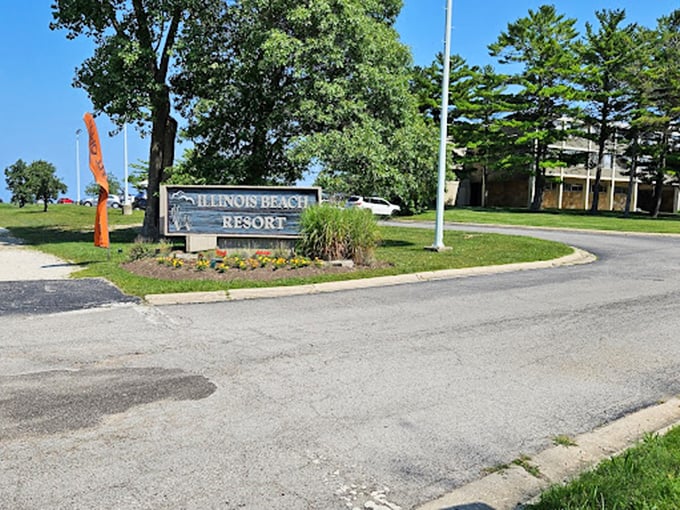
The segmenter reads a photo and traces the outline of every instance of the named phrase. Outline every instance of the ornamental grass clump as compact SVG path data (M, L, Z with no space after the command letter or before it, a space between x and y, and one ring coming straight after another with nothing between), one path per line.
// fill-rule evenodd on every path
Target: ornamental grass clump
M343 210L347 216L347 221L349 228L347 240L348 244L349 258L359 265L368 265L375 261L375 251L380 241L380 236L378 226L375 217L371 211L359 208L350 208Z
M301 215L300 228L301 237L297 247L299 252L310 258L318 258L324 260L331 260L352 259L356 264L367 265L373 261L375 250L379 241L379 233L377 223L370 210L355 208L342 209L326 204L306 208Z

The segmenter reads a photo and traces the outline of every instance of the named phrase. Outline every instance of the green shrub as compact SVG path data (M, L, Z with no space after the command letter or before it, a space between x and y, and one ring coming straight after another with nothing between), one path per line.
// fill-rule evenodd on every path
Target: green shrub
M138 236L128 251L127 256L128 261L133 261L156 256L162 256L160 257L168 256L172 253L174 246L172 243L162 240L158 243L153 243L145 242L142 238Z
M326 204L310 207L303 211L301 218L301 233L302 237L298 243L298 251L308 257L328 260L351 259L357 264L366 265L372 262L376 247L379 241L379 235L377 223L370 210L356 208L342 209Z
M127 255L128 261L134 261L146 258L154 257L155 253L155 245L139 242L135 242L130 248Z

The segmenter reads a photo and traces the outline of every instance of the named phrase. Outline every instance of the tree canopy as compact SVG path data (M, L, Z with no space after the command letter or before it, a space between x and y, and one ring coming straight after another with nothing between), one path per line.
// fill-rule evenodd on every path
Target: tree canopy
M60 193L64 193L68 190L66 186L56 175L56 168L52 164L42 160L37 160L27 165L21 158L12 165L5 169L5 174L7 187L12 193L11 202L16 203L21 207L36 200L42 201L45 212L51 200L56 200Z
M120 195L124 193L123 186L118 178L114 175L108 173L107 178L110 195ZM100 185L93 181L85 187L85 194L91 197L96 197L99 195ZM121 195L121 201L123 198Z
M605 10L595 12L599 24L596 28L590 23L586 23L586 34L584 40L577 47L577 53L584 64L583 71L577 78L577 82L585 92L586 103L583 115L586 125L594 128L597 146L596 171L594 189L599 191L593 194L591 213L598 211L600 183L606 147L617 126L630 120L629 114L633 104L631 97L632 87L629 79L631 58L636 50L634 37L637 25L632 24L624 26L625 10Z
M150 135L148 192L150 197L143 224L143 236L152 239L160 238L158 190L166 169L173 165L178 123L172 113L172 100L173 90L170 79L174 68L173 57L177 48L183 40L182 27L187 19L211 15L218 3L207 0L133 0L129 1L111 0L54 0L52 7L53 21L50 28L66 30L69 40L81 36L90 38L97 44L93 56L85 60L76 73L73 86L82 88L87 92L96 112L107 114L117 126L132 121Z
M580 70L574 47L578 33L575 28L576 20L557 13L554 6L543 5L537 11L529 10L528 16L509 24L507 30L500 35L497 41L489 46L490 54L498 58L501 64L518 64L521 70L510 75L509 84L519 87L510 110L514 130L519 133L515 143L529 148L533 152L532 173L535 180L532 210L540 209L542 201L546 168L560 166L561 162L551 157L550 146L556 142L565 139L568 133L558 122L561 118L574 116L574 102L581 98L573 85L573 80Z
M88 36L97 44L94 54L79 67L73 84L86 90L96 111L107 115L119 125L132 121L151 136L148 169L149 204L144 221L144 237L158 239L158 187L162 181L203 184L293 184L312 171L326 191L384 196L401 204L404 212L418 211L434 202L436 191L437 126L443 60L439 54L430 66L414 66L408 48L401 43L394 26L403 0L250 0L228 1L198 0L54 0L52 29L65 29L69 38ZM680 10L661 18L655 30L625 24L625 10L596 11L597 26L587 23L583 37L576 31L576 21L557 12L554 6L544 5L513 22L487 47L505 73L488 66L481 68L455 56L451 59L450 114L452 145L468 149L466 154L456 151L456 171L463 176L467 170L527 172L534 177L532 209L540 209L547 169L574 163L554 147L567 137L577 133L598 143L595 188L599 182L605 152L615 127L630 148L631 179L641 176L656 184L657 213L663 185L678 167L677 127L680 96L678 27ZM176 164L174 150L181 115L183 137L193 145ZM597 192L591 210L598 211ZM590 134L578 125L594 128Z
M401 1L323 0L304 4L291 0L244 0L224 7L219 16L211 20L211 30L206 30L205 20L190 26L194 44L182 48L179 55L183 71L175 82L184 93L183 112L189 120L185 135L195 143L180 174L203 182L239 184L293 184L313 167L320 171L320 182L355 193L384 194L410 207L422 207L431 197L421 195L408 183L410 174L420 174L431 169L432 162L411 151L426 148L430 134L416 113L414 101L409 89L411 58L408 49L399 42L394 23L401 6Z

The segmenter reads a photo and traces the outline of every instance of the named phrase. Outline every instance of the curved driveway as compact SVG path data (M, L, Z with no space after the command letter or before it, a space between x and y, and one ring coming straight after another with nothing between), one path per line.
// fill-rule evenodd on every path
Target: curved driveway
M482 470L543 449L558 435L576 435L680 392L680 317L680 238L472 227L476 230L522 233L565 242L598 255L593 264L287 298L167 307L132 306L42 317L40 336L28 316L3 319L0 403L0 508L145 508L408 509L481 476ZM185 388L135 400L136 388L119 380L124 371L144 371L141 382L158 374L181 374ZM93 396L90 381L100 373L110 379L116 407L108 410L106 393L99 387ZM28 417L11 412L29 406L35 411ZM72 413L91 413L90 419L70 420ZM59 422L48 427L38 424L47 419Z

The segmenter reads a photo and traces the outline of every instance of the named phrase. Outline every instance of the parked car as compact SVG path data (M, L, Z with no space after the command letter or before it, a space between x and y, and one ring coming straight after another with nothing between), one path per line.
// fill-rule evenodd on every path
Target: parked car
M113 208L117 209L123 207L122 206L117 195L110 195L107 200L107 207ZM98 197L87 197L81 200L80 204L88 207L92 207L97 205L98 201Z
M122 204L119 199L117 195L112 195L108 197L107 202L107 207L113 208L116 209L122 208Z
M400 211L400 207L380 197L364 197L355 195L349 197L346 203L346 207L356 207L370 209L375 215L384 216L390 216L395 213Z
M330 194L322 191L321 198L321 204L326 203L336 207L342 208L346 202L346 195L340 193L336 193Z
M62 197L57 200L57 204L73 204L74 202L73 200L67 197Z
M133 209L138 209L145 210L147 206L147 197L145 193L138 193L134 198L132 202L132 205Z

